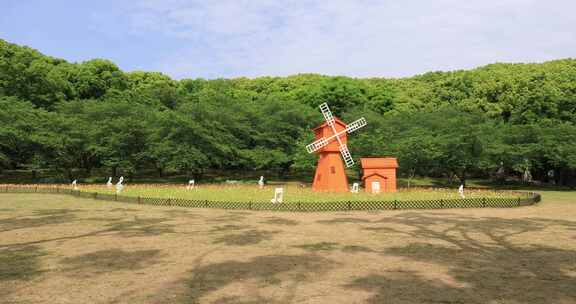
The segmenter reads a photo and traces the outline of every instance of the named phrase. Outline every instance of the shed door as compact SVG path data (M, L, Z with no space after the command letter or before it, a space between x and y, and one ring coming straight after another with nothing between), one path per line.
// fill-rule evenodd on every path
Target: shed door
M378 181L374 181L371 183L372 193L380 193L380 182Z

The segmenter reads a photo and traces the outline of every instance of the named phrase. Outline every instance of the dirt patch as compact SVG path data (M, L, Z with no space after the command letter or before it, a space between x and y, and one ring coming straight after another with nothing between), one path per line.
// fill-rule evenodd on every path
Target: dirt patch
M11 210L0 214L0 303L347 303L499 303L576 304L576 218L576 196L563 193L556 200L548 199L536 206L507 209L483 209L317 213L298 213L250 212L137 205L53 195L16 195L0 194L0 208Z

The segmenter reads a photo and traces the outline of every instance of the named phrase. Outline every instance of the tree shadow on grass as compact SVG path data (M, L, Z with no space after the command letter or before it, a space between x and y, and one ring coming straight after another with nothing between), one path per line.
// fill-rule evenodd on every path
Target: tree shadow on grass
M274 231L250 230L239 233L226 235L218 238L212 243L217 244L221 243L230 246L245 246L254 245L264 241L272 239L272 236L279 232Z
M40 257L47 255L45 251L38 246L22 246L24 247L12 248L8 248L0 249L0 286L2 281L15 280L28 280L42 273L41 266Z
M102 217L98 216L96 216L92 217L80 218L79 221L98 222L112 223L117 222L123 221L123 219L121 218L115 218L103 216Z
M365 246L351 245L342 246L338 243L332 242L318 242L320 243L315 243L299 245L291 246L295 248L299 248L310 252L327 251L334 251L339 250L345 253L361 253L359 252L371 253L378 252L374 250Z
M6 300L9 294L15 291L14 285L9 282L26 281L30 281L45 272L42 268L41 257L47 255L47 252L38 246L23 246L21 247L0 249L0 302L4 302L2 300Z
M107 273L112 271L133 270L145 268L157 262L160 254L160 250L149 250L127 251L119 249L108 249L89 253L87 254L65 258L60 261L65 265L65 271L69 272L69 275L76 276L87 276L93 274Z
M233 231L237 231L245 229L251 228L251 226L245 225L241 225L227 224L229 225L216 226L212 229L209 231L214 232L222 232Z
M0 248L13 248L23 246L36 245L49 242L79 239L89 237L97 237L106 234L113 233L121 237L141 237L156 236L171 233L176 233L174 230L175 225L163 223L168 219L160 218L141 219L136 217L132 220L122 221L111 219L109 224L105 225L106 228L81 234L44 239L21 243L1 244ZM94 220L100 220L98 217Z
M181 209L172 209L164 211L164 213L171 217L175 217L192 218L203 218L203 216L197 214L192 211L185 210Z
M110 209L109 212L121 212L119 211L126 212L138 212L142 210L130 208L112 208L114 209Z
M254 213L255 212L243 211L230 211L227 213L237 215L253 215Z
M240 214L230 214L226 215L220 216L214 218L208 219L207 218L206 222L211 223L221 223L234 222L238 222L242 221L247 218L246 217Z
M117 232L119 236L126 237L132 237L155 236L164 234L169 233L175 233L174 229L175 225L164 223L169 219L163 218L148 218L144 219L135 217L133 220L116 222L111 223L107 225L108 229L105 231L110 232Z
M418 241L402 247L396 247L385 250L382 254L402 257L410 260L435 264L444 268L457 284L449 284L425 279L415 274L384 273L372 274L349 283L348 287L370 291L376 293L370 302L377 303L387 302L398 303L436 303L440 302L467 303L563 303L576 302L576 251L537 245L515 243L511 238L540 231L552 226L557 226L567 229L573 226L575 222L533 218L507 219L489 217L477 218L442 215L407 213L383 219L381 223L405 226L408 229L398 229L394 227L386 227L382 230L370 230L377 234L396 233L404 234Z
M370 223L371 221L366 219L354 218L334 218L336 219L327 220L323 220L317 221L317 223L322 224L332 224L351 223Z
M80 212L84 212L84 210L78 209L38 209L40 210L35 210L33 211L34 215L46 216L51 215L60 215L76 213Z
M21 229L34 228L41 227L47 225L52 225L72 222L77 218L74 214L68 213L62 213L64 214L59 214L39 216L21 216L9 218L0 219L0 232L6 232Z
M252 304L271 303L266 298L259 296L255 296L250 299L245 299L245 297L237 296L225 296L212 302L212 304Z
M299 222L294 220L292 220L276 217L273 217L261 222L260 223L266 224L281 225L294 226L299 224Z
M406 304L435 303L460 303L464 304L481 303L489 303L482 301L478 302L470 299L473 297L473 291L455 288L438 281L427 280L413 273L405 272L392 272L384 275L372 274L357 279L344 287L371 292L374 294L363 303L383 303Z
M228 296L218 299L216 303L290 303L294 298L298 284L312 280L314 276L321 274L334 267L336 263L328 259L314 255L295 256L291 255L273 255L256 257L246 262L230 261L202 266L192 271L192 277L184 282L186 287L181 302L190 303L198 303L203 296L223 288L230 284L241 283L249 290L248 295L240 298L235 296ZM278 291L273 297L265 297L259 293L259 288L277 285Z
M376 251L368 247L363 246L351 245L347 245L349 246L345 246L341 249L343 252L352 253L357 253L361 252L370 253L376 252Z
M291 246L293 247L303 249L307 251L315 252L318 251L331 251L338 250L338 243L330 242L318 242L320 243L316 243L299 245Z

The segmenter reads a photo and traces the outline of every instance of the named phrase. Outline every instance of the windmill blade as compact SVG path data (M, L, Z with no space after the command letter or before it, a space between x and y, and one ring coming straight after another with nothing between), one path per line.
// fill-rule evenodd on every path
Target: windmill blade
M324 103L319 106L324 117L329 126L333 126L334 120L334 118L331 112L327 103Z
M354 164L353 158L352 158L350 153L346 145L342 144L340 146L340 151L344 161L345 161L346 167L352 167Z
M347 125L346 130L347 133L351 133L367 125L365 118L361 118Z
M321 138L306 146L306 151L307 149L308 153L312 153L318 150L327 145L328 145L329 141L330 140L325 138Z

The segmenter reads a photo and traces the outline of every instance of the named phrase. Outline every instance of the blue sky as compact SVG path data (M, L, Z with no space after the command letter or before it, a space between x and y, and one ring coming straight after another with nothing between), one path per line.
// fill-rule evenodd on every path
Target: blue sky
M297 0L278 1L266 0L136 0L130 1L0 0L0 38L11 42L30 46L46 54L76 62L96 58L109 58L124 70L160 71L176 78L196 78L280 76L302 73L314 73L360 77L403 77L434 70L465 69L496 62L536 62L576 56L576 0L491 0L475 1L453 0Z

